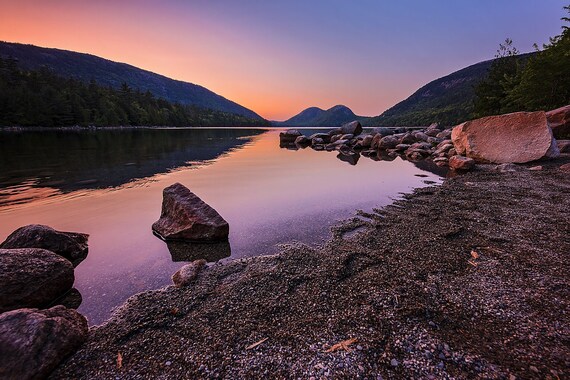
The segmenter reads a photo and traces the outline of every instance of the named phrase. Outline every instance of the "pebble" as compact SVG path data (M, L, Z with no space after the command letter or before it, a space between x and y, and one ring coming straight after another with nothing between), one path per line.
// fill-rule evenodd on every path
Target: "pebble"
M165 364L166 366L170 366L172 364L171 361L166 361Z
M399 363L398 360L394 359L393 358L390 362L391 366L396 367L400 364Z

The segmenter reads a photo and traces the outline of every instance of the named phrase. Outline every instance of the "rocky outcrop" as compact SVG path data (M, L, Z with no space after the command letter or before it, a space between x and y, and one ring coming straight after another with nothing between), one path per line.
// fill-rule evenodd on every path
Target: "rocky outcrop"
M556 157L559 153L544 112L520 112L483 118L466 122L454 128L452 132L452 139L456 152L480 162L503 163L523 163L533 161L545 157Z
M32 224L19 228L10 234L4 242L0 244L0 248L6 249L25 248L40 248L48 250L57 254L67 259L76 265L86 257L88 252L88 235L83 233L67 232L58 231L48 226L36 224Z
M229 225L220 215L217 211L204 202L187 188L180 183L176 183L164 189L163 194L162 212L159 220L152 225L153 231L165 240L206 241L223 241L228 239L229 231Z
M548 112L547 111L546 115L549 124L555 138L559 139L564 138L570 138L570 105L568 105Z
M194 281L195 281L198 275L203 269L206 265L206 260L200 259L187 264L181 268L172 276L172 280L174 284L178 287L182 287L190 285Z
M67 292L72 288L74 280L74 273L72 264L66 259L50 251L36 248L22 248L20 249L0 249L0 312L26 307L45 307Z
M354 122L347 123L343 125L340 127L342 135L343 134L351 134L355 136L361 134L363 129L359 121L352 121Z
M0 315L0 378L17 380L30 379L39 379L47 377L54 368L65 358L76 350L80 345L86 341L88 333L87 319L74 310L59 306L47 310L29 309L25 308L6 312Z

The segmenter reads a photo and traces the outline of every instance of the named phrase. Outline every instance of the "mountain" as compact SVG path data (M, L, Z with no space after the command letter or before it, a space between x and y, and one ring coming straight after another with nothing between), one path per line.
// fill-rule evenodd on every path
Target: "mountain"
M43 67L47 67L57 75L65 77L71 77L86 82L94 80L101 86L108 86L118 89L124 82L130 87L144 92L149 91L157 97L173 103L180 103L239 115L254 119L263 120L258 114L201 86L186 82L176 80L123 63L119 63L88 54L56 49L0 41L0 58L16 58L19 67L25 70L37 70Z
M283 122L272 122L273 125L278 126L303 127L336 127L348 122L363 118L356 115L347 107L343 105L337 105L327 110L324 110L317 107L311 107L304 110L295 116Z
M469 119L473 110L474 86L486 77L493 60L488 60L467 67L431 82L422 87L406 99L398 103L378 116L361 121L366 125L381 126L413 126L428 125L435 122L445 125L454 125ZM522 54L519 58L526 59L535 53Z

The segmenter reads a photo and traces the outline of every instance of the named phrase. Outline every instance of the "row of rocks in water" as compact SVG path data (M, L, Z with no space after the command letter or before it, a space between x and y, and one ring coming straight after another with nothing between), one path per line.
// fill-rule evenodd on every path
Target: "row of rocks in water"
M73 269L88 255L87 234L57 231L47 226L39 225L28 225L15 230L0 246L0 371L1 379L28 379L45 378L66 357L73 353L88 337L88 326L86 318L74 310L81 304L81 295L73 286L75 278Z
M324 133L316 133L307 137L294 128L280 133L280 146L285 148L302 149L309 147L318 151L339 151L339 158L355 164L360 155L376 159L401 157L411 161L430 159L438 166L447 166L455 170L468 170L473 168L476 163L524 163L546 158L554 158L570 148L566 141L556 141L551 128L551 119L556 122L557 134L561 134L570 123L570 106L549 112L521 112L483 118L467 122L453 128L444 128L437 124L433 124L424 129L388 128L374 128L368 133L362 133L363 129L359 122L355 121Z

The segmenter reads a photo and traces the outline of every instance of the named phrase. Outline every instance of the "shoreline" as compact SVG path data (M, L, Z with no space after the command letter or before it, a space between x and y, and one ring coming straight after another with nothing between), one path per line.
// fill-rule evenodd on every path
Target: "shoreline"
M360 215L368 218L367 229L343 239L341 226L324 246L314 249L302 244L284 245L282 254L250 258L208 268L200 272L192 285L180 288L172 286L135 295L119 308L105 324L91 328L88 342L54 371L50 378L107 378L116 377L171 378L299 378L490 378L527 378L564 377L570 364L570 264L566 254L570 251L569 208L570 176L557 168L570 160L569 154L557 160L540 162L544 170L503 173L476 171L445 180L441 186L420 188L375 213ZM339 342L357 340L332 352L325 352ZM122 358L121 366L116 365L118 352Z

